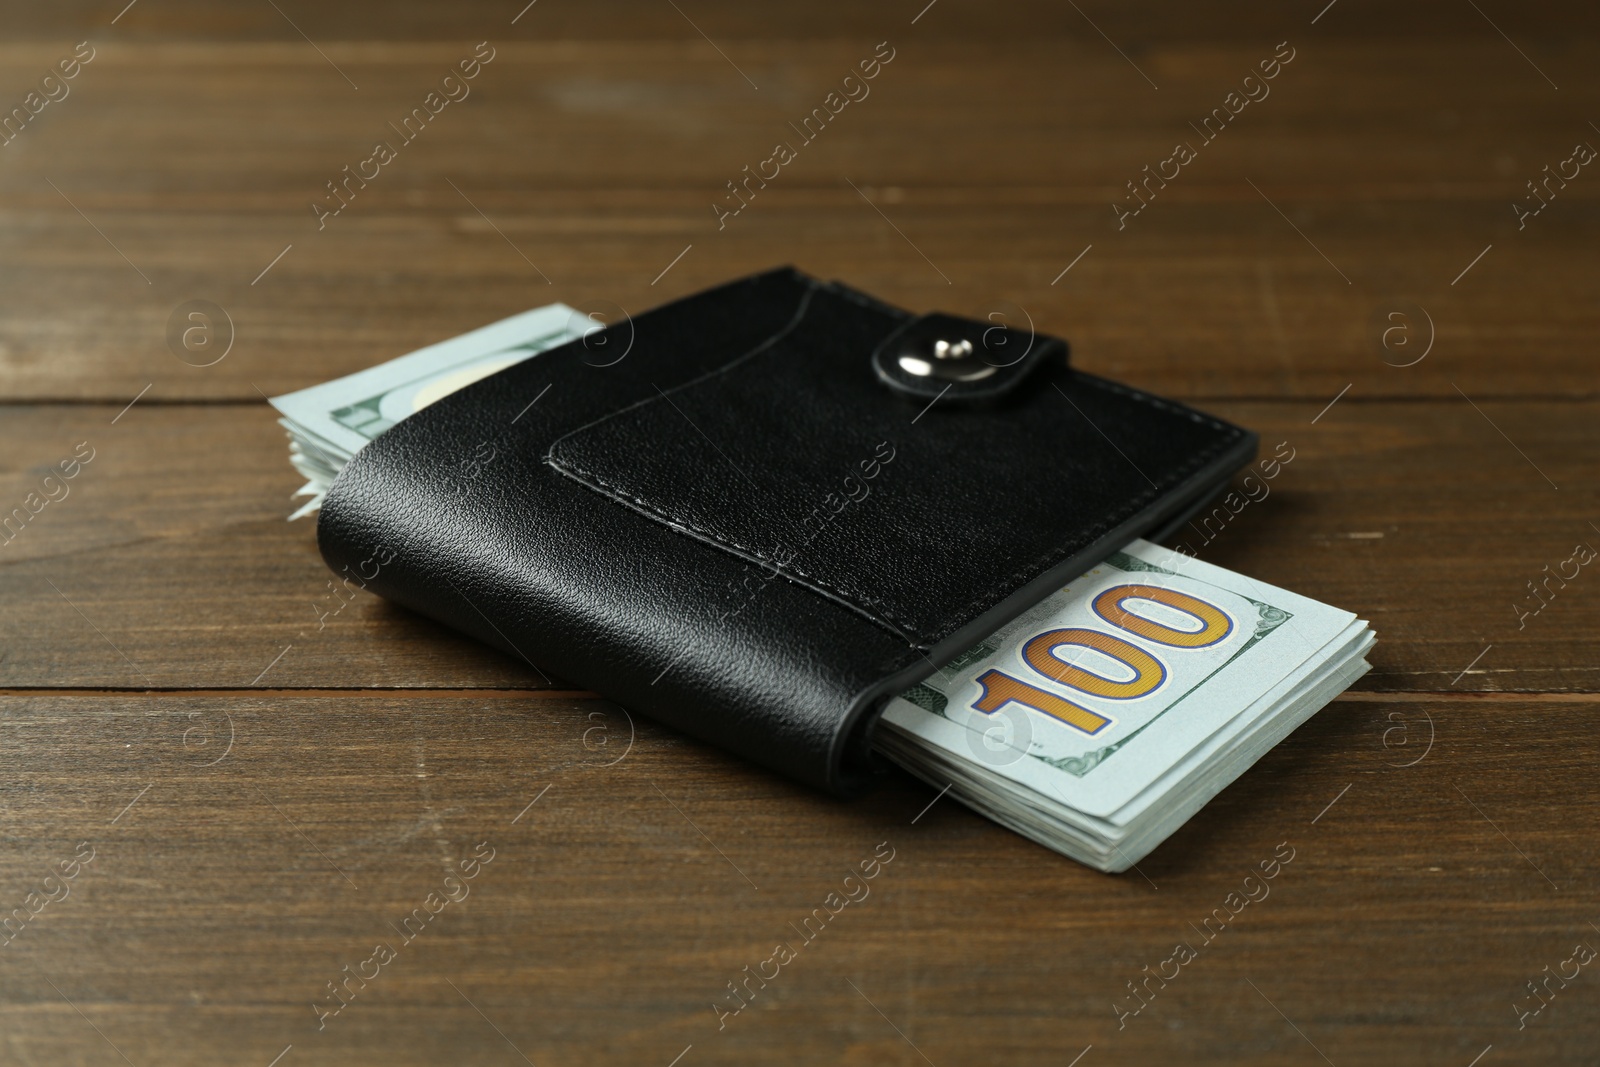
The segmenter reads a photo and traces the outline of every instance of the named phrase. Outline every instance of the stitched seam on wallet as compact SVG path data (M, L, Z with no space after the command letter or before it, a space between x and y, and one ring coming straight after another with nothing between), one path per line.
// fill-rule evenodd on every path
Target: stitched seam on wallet
M691 531L709 542L748 556L781 574L803 580L829 593L910 644L919 639L915 627L896 618L893 612L879 600L857 592L848 591L826 580L797 568L781 566L764 553L683 518L671 514L610 482L591 470L556 454L556 450L567 440L629 412L729 373L757 355L775 346L795 330L807 315L813 296L821 289L875 311L884 311L853 294L841 293L834 287L806 278L807 288L789 322L775 334L724 365L652 397L645 398L566 433L550 445L543 458L546 464L605 495L626 503L671 527L675 526Z
M776 572L802 580L835 597L914 646L934 644L959 628L971 616L1001 601L1019 585L1038 576L1131 515L1206 463L1243 434L1241 430L1195 411L1079 371L1077 378L1084 383L1208 427L1224 435L1215 444L1199 452L1168 476L1065 546L1026 563L999 582L1000 593L984 593L954 612L953 620L931 635L899 618L882 602L858 591L848 590L798 568L781 565L757 549L661 509L569 459L556 457L556 449L567 439L629 411L658 401L663 397L648 398L565 434L550 446L543 460L551 467L670 526L680 527L703 539L764 564ZM804 318L815 290L823 288L812 281L794 319L780 332L731 362L662 394L667 396L726 374L761 352L769 349L790 333Z
M968 616L992 606L1011 594L1016 586L1035 577L1073 554L1077 549L1113 527L1210 460L1243 434L1242 430L1197 412L1132 389L1079 372L1079 379L1089 385L1142 402L1163 411L1184 416L1197 423L1206 425L1224 435L1210 447L1201 451L1163 480L1161 485L1154 485L1130 501L1125 507L1084 532L1064 549L1049 553L1019 568L1000 582L1002 593L980 595L956 612L956 620L933 635L924 636L911 632L927 644L934 644L959 628Z
M621 500L667 524L688 530L718 545L736 550L768 566L777 573L799 578L831 593L904 639L918 637L915 627L896 618L889 608L880 601L860 593L846 590L827 580L790 565L781 565L767 556L763 551L741 543L721 533L703 527L689 520L669 513L628 491L607 481L592 471L579 469L568 462L565 466L573 476L615 499ZM875 611L864 605L872 605Z

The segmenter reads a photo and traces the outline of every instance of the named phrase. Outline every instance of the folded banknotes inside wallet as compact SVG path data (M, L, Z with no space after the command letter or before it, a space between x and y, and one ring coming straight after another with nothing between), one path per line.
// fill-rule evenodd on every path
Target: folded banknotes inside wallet
M862 791L879 771L869 740L877 708L1136 537L1157 538L1213 495L1257 451L1255 434L1166 400L1071 369L1064 341L945 314L916 316L846 287L780 268L686 297L481 379L400 422L356 454L331 487L317 525L322 556L337 573L360 573L369 589L608 698L814 786L847 796Z

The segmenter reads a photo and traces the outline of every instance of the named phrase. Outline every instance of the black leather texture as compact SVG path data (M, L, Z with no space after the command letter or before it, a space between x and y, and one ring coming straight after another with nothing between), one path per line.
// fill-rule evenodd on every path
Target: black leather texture
M369 574L373 558L386 559L367 587L573 682L802 781L844 796L862 791L878 771L869 751L873 714L885 698L917 681L1133 538L1162 528L1204 500L1256 454L1254 434L1170 402L1071 369L1057 338L1007 338L1040 346L977 405L899 391L874 369L874 353L917 318L853 290L781 268L685 298L490 376L406 419L359 452L333 485L318 520L320 550L335 572ZM965 320L978 337L990 324Z

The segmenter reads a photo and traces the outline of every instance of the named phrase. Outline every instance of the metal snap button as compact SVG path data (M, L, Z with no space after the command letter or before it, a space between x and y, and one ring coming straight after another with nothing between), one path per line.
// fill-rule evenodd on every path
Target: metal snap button
M979 358L971 341L967 339L960 339L954 342L943 339L934 339L930 350L921 348L904 351L898 357L898 366L908 374L921 378L930 378L954 382L970 382L982 380L994 374L997 368Z
M1024 383L1048 362L1067 363L1067 346L1059 339L1020 332L1004 326L932 312L901 323L872 349L870 363L872 373L887 389L925 405L937 398L942 409L998 404L1024 389Z

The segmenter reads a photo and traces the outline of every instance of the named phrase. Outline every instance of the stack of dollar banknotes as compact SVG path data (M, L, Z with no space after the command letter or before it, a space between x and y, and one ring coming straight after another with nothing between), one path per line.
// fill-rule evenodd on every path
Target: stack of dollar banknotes
M1374 634L1355 615L1144 541L1134 541L914 687L889 701L876 730L879 751L940 790L1034 841L1103 871L1125 872L1282 739L1366 672ZM296 495L310 498L291 518L314 512L340 468L364 445L400 420L477 379L599 329L598 324L563 304L536 309L356 374L271 400L290 436L291 462L308 481Z

